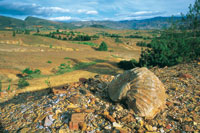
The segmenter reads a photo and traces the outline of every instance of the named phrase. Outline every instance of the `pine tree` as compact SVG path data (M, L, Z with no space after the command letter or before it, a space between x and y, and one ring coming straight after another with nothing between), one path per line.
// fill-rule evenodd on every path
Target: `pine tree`
M196 37L198 31L199 33L200 27L200 0L196 0L193 6L191 3L189 7L189 11L186 15L186 18L184 14L182 14L182 18L184 25L185 28L193 31L194 34L192 34Z
M38 27L37 29L37 33L41 32L40 31Z
M15 37L16 36L16 32L14 30L12 36Z
M108 48L107 44L103 41L100 46L99 45L98 51L107 51L108 49Z

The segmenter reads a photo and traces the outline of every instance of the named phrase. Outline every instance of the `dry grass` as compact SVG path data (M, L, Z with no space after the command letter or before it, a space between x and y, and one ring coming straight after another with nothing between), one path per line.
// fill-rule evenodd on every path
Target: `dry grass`
M105 37L100 37L99 39L91 41L93 43L100 44L103 40L108 44L109 50L114 52L104 52L96 51L93 47L86 45L80 44L76 44L69 41L65 41L44 37L29 35L18 34L14 38L11 31L0 31L0 78L3 82L3 90L7 89L9 79L12 79L11 85L11 89L16 89L18 79L20 78L15 75L20 74L23 69L29 67L35 69L40 69L43 75L51 75L50 78L52 86L56 86L76 81L81 77L90 77L96 74L107 74L114 75L120 71L120 69L116 67L116 63L124 59L131 59L133 58L137 60L139 59L140 53L141 48L136 46L136 43L142 39L136 39L124 38L122 39L123 43L115 44L115 38ZM105 60L105 62L101 63L91 66L86 69L72 72L61 75L51 76L55 75L51 70L56 68L61 64L70 61L71 66L81 62L90 62L98 59ZM107 29L87 28L79 29L75 31L83 32L90 35L93 35L103 31L112 34L129 35L134 33L138 31L130 30L111 30ZM47 86L45 83L46 78L40 78L38 79L33 79L29 81L30 85L24 89L26 90L34 90L46 88ZM147 34L147 31L139 31L142 34ZM49 60L53 63L48 63ZM121 58L115 58L116 56ZM67 59L64 57L68 57Z

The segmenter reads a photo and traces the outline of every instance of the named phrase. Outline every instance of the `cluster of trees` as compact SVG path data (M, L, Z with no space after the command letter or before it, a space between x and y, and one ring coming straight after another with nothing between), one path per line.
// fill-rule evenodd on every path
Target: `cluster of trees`
M31 31L27 29L23 30L20 30L18 29L13 31L12 36L15 37L17 33L18 34L25 34L29 35Z
M143 38L143 36L137 35L128 35L130 36L125 36L125 38Z
M88 35L83 33L70 31L71 32L64 31L60 32L58 29L56 32L51 32L48 34L44 34L36 33L33 35L46 36L44 37L49 37L61 40L65 40L76 41L90 41L90 40L99 38L100 37L96 35L90 36Z
M117 38L122 38L123 36L118 35L120 34L112 34L105 32L101 32L103 33L98 33L98 34L106 37Z
M161 32L159 37L154 37L149 45L150 48L143 49L141 53L141 56L138 63L130 63L131 67L138 66L144 66L148 67L155 66L163 67L167 66L171 66L184 62L189 62L193 60L198 59L200 56L200 0L196 0L194 4L189 6L189 12L185 15L183 15L181 22L176 23L178 24L173 24L170 28L165 30ZM120 65L123 69L123 67L122 63L117 64ZM146 45L142 43L138 45Z
M120 38L138 38L146 40L151 39L151 37L146 36L148 37L146 37L139 35L136 34L140 34L137 32L135 33L136 35L134 35L122 36L118 34L112 34L105 32L103 32L98 34L106 37L116 38L114 39L118 40ZM121 41L120 42L121 44ZM118 43L119 43L119 42L118 41Z
M72 39L75 41L90 41L91 39L92 38L88 35L78 35L74 38Z

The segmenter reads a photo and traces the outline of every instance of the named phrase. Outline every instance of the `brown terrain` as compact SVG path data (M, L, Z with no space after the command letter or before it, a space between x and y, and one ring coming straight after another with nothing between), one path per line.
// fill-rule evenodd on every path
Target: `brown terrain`
M11 81L11 89L16 90L17 86L17 83L19 79L17 75L22 73L25 68L37 69L41 70L43 76L29 80L30 86L23 89L27 90L32 91L32 90L43 89L48 87L45 82L49 77L52 86L59 86L71 82L79 81L77 80L81 77L85 77L87 78L99 74L105 74L114 75L122 71L116 67L116 63L124 59L128 60L133 58L137 60L139 59L140 51L141 48L136 46L136 42L141 41L141 39L124 39L122 43L116 44L113 38L103 37L98 38L100 39L90 41L99 45L104 40L108 45L109 49L114 52L103 52L97 51L92 47L87 45L79 44L69 41L65 41L43 37L31 35L16 34L16 38L12 36L12 32L6 31L1 31L0 34L0 79L2 83L2 90L6 90L8 87L10 79ZM70 65L74 65L81 62L93 62L97 60L104 60L104 61L88 67L77 72L67 73L60 75L55 75L52 71L57 68L61 64L70 61ZM77 31L82 32L93 35L103 30L92 28L84 28ZM104 30L110 34L114 33L116 34L135 33L133 31ZM49 60L52 63L48 63ZM17 90L21 92L23 90ZM129 43L129 45L126 44ZM67 57L67 59L64 58Z

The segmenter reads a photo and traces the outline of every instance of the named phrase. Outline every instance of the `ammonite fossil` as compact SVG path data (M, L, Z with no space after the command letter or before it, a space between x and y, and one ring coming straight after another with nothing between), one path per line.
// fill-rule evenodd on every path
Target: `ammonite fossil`
M113 102L121 102L119 101L124 100L130 109L131 109L140 116L145 117L148 119L150 119L154 118L156 114L165 108L166 99L166 95L165 90L163 83L159 80L157 76L146 68L144 67L142 68L137 68L127 71L122 74L116 76L114 80L110 83L108 90L109 96Z

